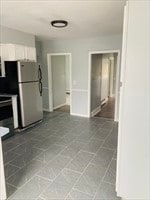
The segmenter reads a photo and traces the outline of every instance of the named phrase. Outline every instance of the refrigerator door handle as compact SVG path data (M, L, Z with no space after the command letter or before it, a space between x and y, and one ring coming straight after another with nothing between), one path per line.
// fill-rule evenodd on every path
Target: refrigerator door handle
M38 74L38 78L40 82L42 79L42 72L39 64Z
M42 96L42 83L43 82L39 81L39 88L40 96Z

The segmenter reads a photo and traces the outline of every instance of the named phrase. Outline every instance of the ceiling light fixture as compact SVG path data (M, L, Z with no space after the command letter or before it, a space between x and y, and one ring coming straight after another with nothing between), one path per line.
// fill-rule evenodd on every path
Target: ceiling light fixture
M51 25L54 27L59 28L63 28L67 26L68 24L68 22L64 20L55 20L51 22Z

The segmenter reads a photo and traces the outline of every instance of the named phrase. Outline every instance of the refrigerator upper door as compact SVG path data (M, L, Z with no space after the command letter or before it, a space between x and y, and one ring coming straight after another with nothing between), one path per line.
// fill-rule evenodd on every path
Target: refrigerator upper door
M38 79L38 66L36 62L30 62L22 61L18 61L18 82L27 82L34 81L38 81L39 77Z
M42 119L43 118L42 103L42 96L40 96L39 89L39 82L30 82L26 83L19 83L20 102L21 109L21 113L22 127L25 127Z

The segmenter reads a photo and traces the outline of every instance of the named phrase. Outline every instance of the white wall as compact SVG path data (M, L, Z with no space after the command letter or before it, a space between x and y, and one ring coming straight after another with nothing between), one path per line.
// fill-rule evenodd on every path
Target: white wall
M109 54L103 54L102 57L102 73L101 88L101 101L105 100L108 96L109 94L109 71L110 65Z
M43 69L42 68L43 73L44 97L44 107L48 109L48 89L47 84L48 86L47 59L47 53L72 53L72 113L84 116L88 116L88 68L89 62L88 64L89 58L88 58L90 50L91 51L95 51L116 50L121 50L122 40L122 36L120 35L113 35L115 36L110 36L98 38L77 39L71 40L60 40L42 41L42 55L43 65L42 63Z
M51 56L51 62L52 78L52 82L53 100L53 105L54 109L57 108L62 105L66 104L66 72L66 56L60 55L56 55L58 56Z
M125 199L130 199L143 200L150 199L150 97L150 50L150 1L129 1L127 9L127 15L128 19L126 29L124 29L124 37L125 41L124 45L123 54L122 72L121 81L123 81L123 86L121 90L120 113L119 126L118 153L117 170L117 191L118 195Z
M36 55L36 57L37 63L41 64L42 62L42 57L41 46L41 42L36 40L35 41Z
M23 45L31 47L35 47L35 36L31 34L23 32L9 28L2 26L0 26L0 43L9 43Z
M91 63L92 61L91 70L91 111L93 111L99 107L101 106L101 78L102 62L102 55L100 54L93 54L91 60L92 58Z

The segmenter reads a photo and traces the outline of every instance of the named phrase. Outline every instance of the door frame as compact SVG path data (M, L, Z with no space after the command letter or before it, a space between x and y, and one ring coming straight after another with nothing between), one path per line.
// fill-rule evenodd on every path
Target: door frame
M70 72L70 115L72 112L72 54L70 53L48 53L47 56L48 73L48 94L49 102L48 100L49 105L49 109L47 109L51 112L53 112L54 109L53 104L53 96L52 81L52 72L51 57L54 56L69 56L69 60Z
M88 74L88 117L91 117L91 77L92 61L91 63L92 59L92 55L95 54L101 54L116 53L118 54L117 58L117 62L116 77L115 95L115 108L114 121L118 121L119 117L119 111L118 113L119 107L119 93L120 77L120 70L121 66L120 59L120 50L107 50L105 51L90 51L89 53L89 57Z

